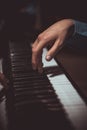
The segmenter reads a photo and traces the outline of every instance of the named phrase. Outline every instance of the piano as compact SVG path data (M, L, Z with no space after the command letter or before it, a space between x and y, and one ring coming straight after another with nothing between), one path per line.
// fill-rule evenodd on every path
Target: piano
M81 77L80 81L76 80L80 74L80 70L82 70L86 69L78 64L83 62L80 61L80 58L78 62L77 60L79 56L80 56L78 51L76 54L76 51L68 46L65 46L58 54L55 59L51 60L51 62L46 62L44 57L46 53L47 49L44 49L43 58L44 67L44 71L42 75L37 72L32 70L31 61L31 47L32 41L31 39L25 40L27 39L19 41L20 40L14 41L15 40L10 40L8 44L8 49L7 54L4 60L1 59L1 71L8 77L10 82L9 85L9 89L3 93L0 97L0 130L37 130L87 130L87 93L86 89L87 85L87 74L85 75L85 79ZM82 58L82 54L81 56L81 60L83 61L84 59L84 66L87 64L86 53ZM86 87L82 86L82 81L85 80L85 86ZM77 70L80 66L82 68L78 71L79 73L77 74ZM4 90L3 86L0 86L1 90ZM76 69L74 70L76 64L78 65ZM75 63L74 61L75 58Z

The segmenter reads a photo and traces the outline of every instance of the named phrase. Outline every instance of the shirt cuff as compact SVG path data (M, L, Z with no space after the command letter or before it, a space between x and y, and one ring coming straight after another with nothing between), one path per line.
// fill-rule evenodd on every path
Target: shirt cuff
M78 21L75 20L75 27L74 34L78 33L79 34L85 36L87 36L87 23L82 22Z

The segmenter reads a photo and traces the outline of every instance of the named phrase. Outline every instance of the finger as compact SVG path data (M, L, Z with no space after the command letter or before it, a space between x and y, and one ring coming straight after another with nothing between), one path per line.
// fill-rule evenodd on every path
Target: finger
M41 58L42 53L41 53L43 49L43 48L47 46L50 40L50 35L44 35L40 34L34 43L33 47L32 48L32 67L35 71L38 67L39 59L38 59L40 55Z
M39 51L43 49L43 48L47 46L47 44L51 43L53 41L53 37L51 33L46 32L44 33L43 33L39 35L38 36L33 45L32 46L33 48L37 48L37 51Z
M37 69L38 65L38 56L39 56L38 52L36 48L39 42L38 39L38 37L32 45L32 69L35 70Z
M39 34L37 38L33 44L32 43L32 48L36 48L38 45L38 44L42 44L43 38L43 34Z
M38 65L38 57L37 52L36 54L33 50L32 57L32 66L33 70L36 70Z
M43 50L42 50L38 52L37 52L36 48L34 49L33 47L32 60L32 66L33 70L34 70L38 69L39 63L40 65L41 67L42 65L42 54ZM39 68L41 68L40 66Z
M41 73L43 72L43 68L42 57L42 53L41 51L38 63L38 72Z
M33 44L32 43L32 48L37 46L38 42L38 40L37 38Z
M8 88L8 86L9 80L3 75L5 74L0 73L0 81L2 85L6 88Z
M32 67L35 70L38 68L38 63L39 63L40 59L42 60L42 50L43 50L43 46L44 46L44 41L42 41L37 44L37 42L35 44L37 44L37 46L35 45L32 49ZM36 47L35 46L36 46ZM41 58L40 57L41 57ZM40 59L39 59L40 58Z
M58 51L59 50L61 49L62 41L59 39L57 39L53 46L51 48L46 55L46 60L49 61L53 58Z
M32 45L32 69L35 70L36 70L37 66L37 56L36 47L38 43L38 42L37 38L34 43Z
M39 73L43 73L43 63L40 61L38 65L38 71Z

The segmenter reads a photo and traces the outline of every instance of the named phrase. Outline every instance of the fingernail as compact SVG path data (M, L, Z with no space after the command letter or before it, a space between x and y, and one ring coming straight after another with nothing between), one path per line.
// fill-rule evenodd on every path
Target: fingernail
M49 55L47 55L46 58L46 60L50 61L51 60L51 56Z

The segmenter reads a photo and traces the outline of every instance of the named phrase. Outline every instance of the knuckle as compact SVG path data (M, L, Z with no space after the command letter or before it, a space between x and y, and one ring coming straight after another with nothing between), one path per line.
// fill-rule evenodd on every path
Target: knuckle
M34 42L31 47L34 48L35 46Z
M33 54L37 54L38 53L38 49L35 47L36 48L32 48L32 52Z
M39 34L37 39L39 40L37 41L41 41L43 39L43 35L41 34Z
M46 41L47 39L45 34L42 33L38 35L38 41Z

